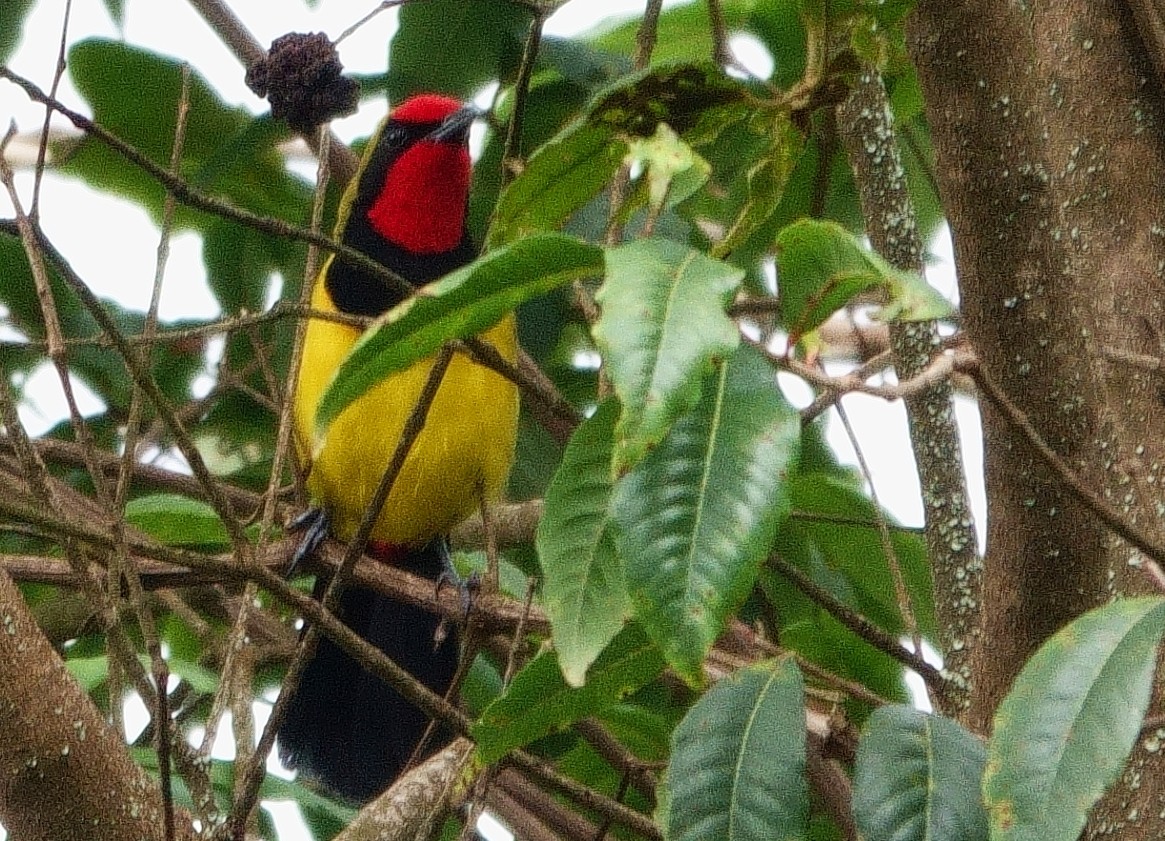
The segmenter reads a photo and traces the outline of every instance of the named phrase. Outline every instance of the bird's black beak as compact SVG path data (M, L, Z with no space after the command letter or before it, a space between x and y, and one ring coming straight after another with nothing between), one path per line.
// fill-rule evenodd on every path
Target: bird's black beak
M434 141L447 143L462 144L467 143L470 129L474 121L483 115L480 109L472 105L468 105L455 112L443 121L429 136Z

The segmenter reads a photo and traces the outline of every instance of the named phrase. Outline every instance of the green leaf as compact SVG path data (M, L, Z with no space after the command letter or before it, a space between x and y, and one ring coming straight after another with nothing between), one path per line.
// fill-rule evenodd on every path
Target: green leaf
M814 329L859 293L869 289L884 287L890 292L890 301L878 316L888 320L931 320L951 314L950 305L920 277L894 269L876 254L863 249L852 235L836 222L803 219L786 226L777 237L777 265L783 318L793 342Z
M520 175L511 182L501 195L489 235L491 246L508 243L538 231L558 229L577 211L604 189L626 154L628 145L609 128L580 124L564 132L541 148L529 159Z
M4 0L0 5L0 63L7 62L22 39L24 21L35 0Z
M530 13L519 6L506 0L477 0L469 4L461 0L426 0L425 3L406 3L400 10L398 30L392 41L389 59L388 89L390 97L395 103L410 94L426 91L447 93L465 97L475 94L485 83L507 76L507 71L517 64Z
M436 351L446 341L473 336L492 326L522 302L573 281L602 273L602 250L574 238L557 234L538 234L486 254L473 263L429 285L387 313L365 332L340 367L319 405L316 417L317 433L321 433L348 405L390 374L404 369Z
M89 693L103 685L108 680L108 667L109 663L107 654L90 657L70 657L65 660L65 664L72 677L76 680L84 692Z
M928 714L908 706L897 705L880 708L872 714L858 748L853 781L853 810L865 841L988 841L987 814L980 797L980 784L986 760L986 748L980 740L950 719Z
M124 25L125 13L125 0L103 0L105 6L111 18L120 30Z
M273 267L272 256L268 248L271 239L264 234L223 220L218 220L209 224L203 238L203 252L209 286L224 313L251 312L261 311L265 302L268 283Z
M953 311L950 303L921 276L915 273L891 270L888 279L890 294L890 302L884 306L876 313L876 317L884 321L929 321L949 317Z
M1089 809L1118 776L1137 737L1150 698L1160 639L1165 631L1165 600L1159 597L1120 599L1080 616L1044 643L1025 666L996 712L982 792L990 815L992 841L1038 841L1076 838L1084 826Z
M707 6L703 3L687 3L664 9L658 20L656 43L651 56L652 64L665 65L685 61L697 61L712 54L714 49L713 32ZM583 34L599 49L632 57L636 51L638 35L641 27L641 16L635 16L614 27L602 26L596 34ZM754 3L730 0L722 4L725 25L730 32L737 32L748 22L745 7Z
M751 109L748 89L743 83L728 76L712 62L695 63L653 68L629 75L598 94L588 110L587 121L593 125L606 126L630 136L651 137L660 123L666 123L681 136L707 119L720 119L724 110L743 113Z
M593 331L623 409L616 431L616 472L624 473L665 437L672 423L698 401L703 379L715 362L728 356L739 344L739 330L724 310L743 277L743 271L668 239L644 239L606 250L607 279L596 296L603 312Z
M787 114L778 114L774 119L774 124L770 135L771 141L767 154L749 169L747 176L748 193L747 198L718 248L718 253L725 254L737 249L774 214L784 193L787 182L805 146L805 137L792 123Z
M481 760L486 763L496 762L508 752L605 709L656 678L665 666L657 649L636 626L628 626L597 659L589 671L586 686L571 688L563 681L561 669L553 652L543 651L517 674L504 694L487 707L472 731Z
M669 806L665 834L669 841L703 841L715 838L735 841L807 839L809 802L806 769L804 694L803 678L792 659L788 658L747 667L720 681L697 702L676 729L667 777Z
M167 667L172 674L176 675L188 684L198 693L204 695L214 695L219 685L219 678L217 674L195 662L182 658L171 656L166 661ZM151 669L150 659L144 654L141 658L144 666L147 670Z
M287 135L286 129L269 118L254 118L242 108L228 106L202 76L191 72L188 101L189 113L179 173L194 186L257 212L300 223L310 205L311 190L302 180L289 172L276 144ZM117 41L94 38L77 43L70 51L68 63L71 76L80 93L92 107L95 121L163 167L169 167L183 82L182 65L174 59ZM154 178L95 139L85 138L73 148L61 150L63 172L83 178L90 185L138 202L160 220L166 191ZM179 205L175 217L175 230L221 224L217 217Z
M617 542L636 615L676 672L693 686L702 683L702 660L731 615L749 593L781 519L789 508L785 474L796 464L801 420L776 387L774 371L759 353L745 345L705 381L699 403L675 423L667 437L616 485L611 512L619 527Z
M630 606L621 566L608 525L608 509L613 486L612 459L614 422L618 415L618 402L609 399L575 431L563 454L562 461L546 493L544 513L537 528L536 543L543 575L542 601L552 626L554 643L565 680L571 686L581 686L592 662L621 629Z
M790 340L795 341L818 326L860 292L888 283L887 273L880 271L872 254L862 249L851 234L835 222L804 219L785 227L777 237L778 280L783 318L791 333Z
M782 524L775 539L775 548L780 557L799 567L819 585L888 632L904 633L905 624L895 597L893 579L877 523L877 510L860 488L822 471L796 474L789 483L793 512ZM906 581L914 612L924 635L934 640L937 633L929 564L924 543L919 532L901 529L884 511L891 534L891 544Z
M130 500L125 506L126 521L168 545L181 546L219 547L229 545L229 538L223 523L209 504L174 494L154 494Z
M711 171L711 166L686 143L664 122L657 126L654 136L644 139L633 139L630 146L628 161L633 168L638 165L645 169L651 205L657 212L675 206L692 195L707 181Z

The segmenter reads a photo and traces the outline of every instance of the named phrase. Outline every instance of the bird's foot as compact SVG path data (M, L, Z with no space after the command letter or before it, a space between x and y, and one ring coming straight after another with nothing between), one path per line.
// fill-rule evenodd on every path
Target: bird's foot
M330 533L331 521L328 513L325 509L317 507L311 507L295 518L288 526L288 531L303 531L303 536L285 571L285 577L290 578L306 558L315 553L328 537Z
M480 586L480 577L476 571L464 579L459 575L453 563L447 540L439 537L440 545L439 550L442 569L436 580L436 588L438 595L446 585L454 587L460 596L463 612L463 621L468 621L474 598Z

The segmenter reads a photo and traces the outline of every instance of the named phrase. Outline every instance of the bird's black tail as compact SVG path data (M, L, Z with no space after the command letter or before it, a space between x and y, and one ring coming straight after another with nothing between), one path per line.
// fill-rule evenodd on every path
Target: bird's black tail
M429 724L429 718L381 679L364 670L327 638L321 638L279 731L279 754L284 763L347 800L363 802L380 793L404 770ZM434 638L441 619L426 611L353 584L342 595L339 614L346 624L436 693L444 696L453 679L459 660L459 646L453 632L438 646ZM412 551L399 565L436 582L444 570L445 549L443 541L434 541L420 550ZM426 743L426 753L443 745L449 738L437 727ZM326 584L325 580L316 584L317 598Z

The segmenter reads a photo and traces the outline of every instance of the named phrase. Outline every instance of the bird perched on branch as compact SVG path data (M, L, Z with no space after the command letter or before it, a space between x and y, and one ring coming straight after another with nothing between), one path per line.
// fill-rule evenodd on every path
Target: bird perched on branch
M471 171L466 138L477 111L445 96L427 94L412 97L393 110L374 136L341 205L335 237L419 287L471 261L476 253L465 226ZM513 458L518 400L514 385L458 352L448 366L428 414L372 530L368 553L438 582L449 567L446 533L485 502L499 496ZM279 731L280 754L285 763L346 799L364 801L377 794L405 770L430 720L387 684L363 669L329 640L321 639ZM319 535L322 525L341 540L352 538L387 468L435 362L432 357L379 383L340 414L319 440L314 433L315 409L340 362L360 337L360 329L315 318L308 325L294 400L295 420L301 452L310 455L309 490L323 513L312 530ZM460 656L456 639L436 640L440 619L422 609L352 585L345 590L337 612L346 624L440 695L448 690ZM330 257L316 280L311 300L312 309L377 317L404 299L403 293L357 267ZM481 336L511 362L516 356L515 325L511 315Z

